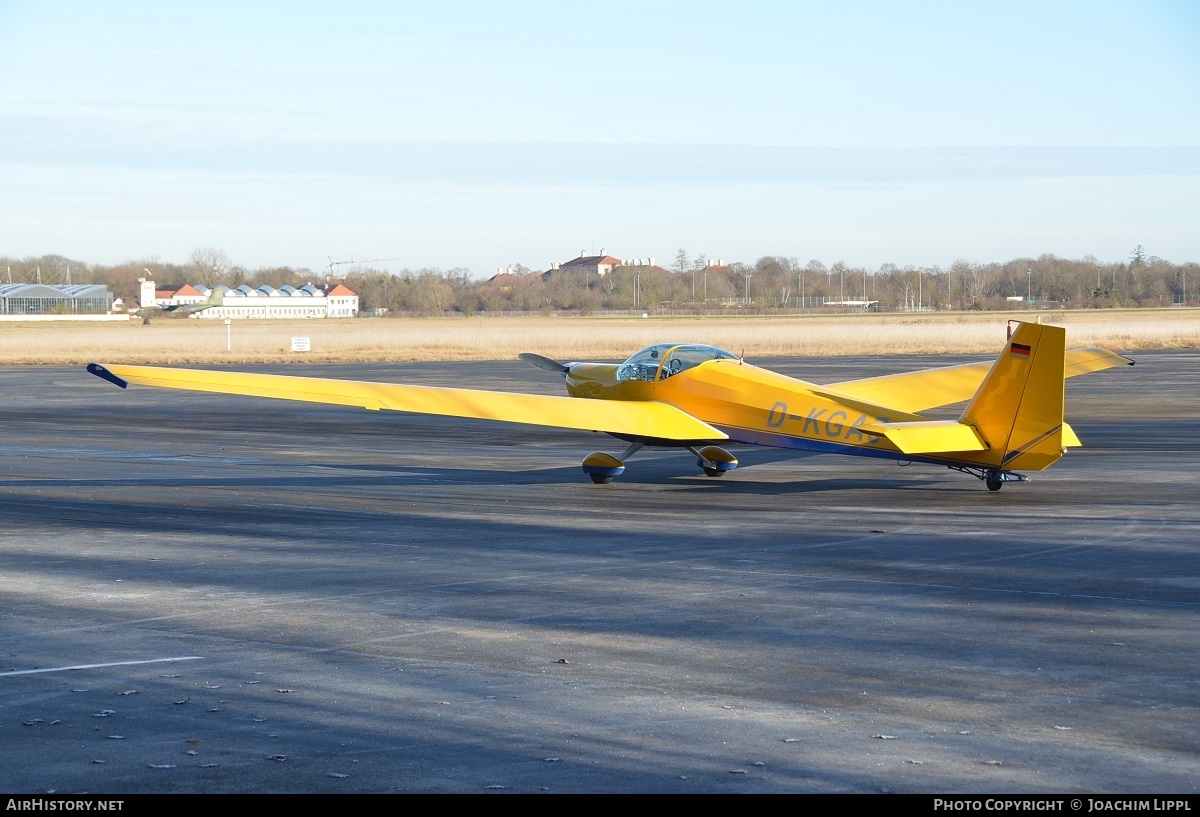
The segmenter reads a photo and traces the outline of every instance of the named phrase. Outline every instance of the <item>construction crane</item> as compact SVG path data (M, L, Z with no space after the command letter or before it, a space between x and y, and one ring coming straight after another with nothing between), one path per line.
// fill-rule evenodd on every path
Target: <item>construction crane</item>
M332 278L335 272L337 267L344 265L350 265L377 262L385 262L399 259L392 258L354 259L353 253L348 260L339 260L335 261L331 256L327 256L329 262L328 265L329 269L328 278Z

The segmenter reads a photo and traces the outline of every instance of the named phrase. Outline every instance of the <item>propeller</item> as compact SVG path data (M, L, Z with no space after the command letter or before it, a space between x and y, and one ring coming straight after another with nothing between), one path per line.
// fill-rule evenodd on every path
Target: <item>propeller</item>
M566 374L569 370L569 365L561 363L544 356L532 353L522 353L518 355L518 359L537 368L561 374Z

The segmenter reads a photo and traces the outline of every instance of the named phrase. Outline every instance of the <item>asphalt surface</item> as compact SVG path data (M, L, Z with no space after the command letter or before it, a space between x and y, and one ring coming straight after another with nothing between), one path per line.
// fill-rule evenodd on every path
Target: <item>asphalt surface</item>
M1200 784L1200 420L1200 352L1135 354L1139 365L1070 380L1067 415L1085 444L1048 471L991 495L978 480L939 467L737 448L744 466L721 480L702 477L688 453L643 450L613 485L593 486L578 467L591 450L620 451L624 444L601 435L133 387L126 393L76 368L0 368L0 788L7 792L1196 792ZM555 376L515 363L276 367L292 374L558 393ZM961 357L761 361L774 369L820 383L962 361Z

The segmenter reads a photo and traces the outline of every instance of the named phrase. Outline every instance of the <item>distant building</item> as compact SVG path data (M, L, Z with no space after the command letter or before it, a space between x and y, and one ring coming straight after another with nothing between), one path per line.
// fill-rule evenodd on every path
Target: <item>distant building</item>
M642 266L655 266L655 258L626 259L622 260L607 254L602 248L600 255L588 256L582 250L580 256L569 261L561 263L556 262L551 265L551 269L547 271L546 275L558 271L572 271L603 276L611 272L613 268L623 266L637 267Z
M154 282L148 282L151 286L147 289L145 280L138 279L142 288L140 303L142 307L151 306L157 306L164 307L199 303L205 299L207 293L189 285L176 288L154 289ZM149 291L153 293L148 300L147 295Z
M511 292L517 286L531 278L538 278L543 274L533 271L517 272L510 268L499 268L497 274L488 279L486 283L493 286L503 293Z
M356 317L359 312L359 296L343 284L339 283L325 293L328 302L327 311L328 317Z
M17 283L0 285L0 314L11 315L66 314L102 314L111 312L113 297L105 285L52 285Z
M255 288L245 284L232 288L222 285L216 287L223 292L223 304L196 313L195 317L206 319L221 318L253 318L274 319L356 317L359 313L359 296L341 282L325 290L309 283L299 288L285 285L277 289L265 284ZM141 302L143 306L150 304L162 306L199 303L208 297L210 289L202 285L185 285L178 288L157 290L153 281L141 280Z
M879 312L879 302L875 300L859 299L831 300L829 299L822 299L821 307L826 308L839 308L844 311Z

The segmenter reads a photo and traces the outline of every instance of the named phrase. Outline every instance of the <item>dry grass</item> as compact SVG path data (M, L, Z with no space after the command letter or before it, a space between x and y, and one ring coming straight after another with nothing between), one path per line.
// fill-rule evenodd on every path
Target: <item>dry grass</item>
M367 362L511 359L524 350L566 360L621 359L649 343L673 340L707 343L749 356L953 353L992 354L1003 339L1006 319L1032 316L1028 313L921 314L718 318L568 318L372 319L297 321L234 321L231 351L226 352L226 328L221 321L190 319L104 324L58 323L0 324L0 364L77 364L95 361L160 364L315 362ZM1043 313L1043 320L1067 327L1069 347L1104 346L1120 351L1166 348L1200 348L1200 309ZM311 337L311 353L291 353L292 336Z

